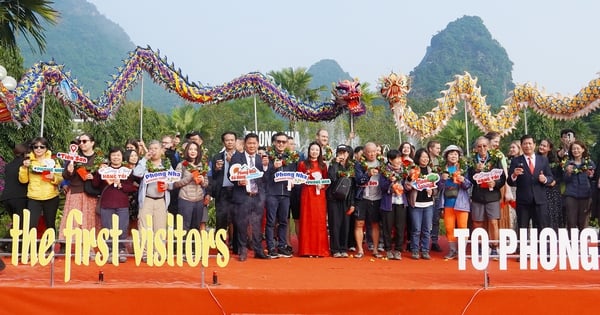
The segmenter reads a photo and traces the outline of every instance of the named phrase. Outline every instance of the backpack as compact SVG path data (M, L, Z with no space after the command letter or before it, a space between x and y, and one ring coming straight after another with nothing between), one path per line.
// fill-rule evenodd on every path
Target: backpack
M347 197L351 189L352 183L352 179L349 177L339 177L331 189L331 194L335 200L337 200L341 201L346 200Z

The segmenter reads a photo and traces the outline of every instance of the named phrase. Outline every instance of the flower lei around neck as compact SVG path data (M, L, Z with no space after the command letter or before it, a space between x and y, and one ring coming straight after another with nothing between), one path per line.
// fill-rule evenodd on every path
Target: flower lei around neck
M182 163L182 164L189 172L198 171L200 175L204 176L208 173L210 168L209 169L208 154L203 153L199 165L194 165L185 159Z
M290 150L289 148L285 148L283 153L279 154L277 152L274 146L272 146L267 149L267 154L270 160L273 161L277 159L281 160L283 164L283 166L288 165L295 163L299 161L299 156L298 152Z
M457 169L458 172L459 170L461 176L467 174L467 171L470 166L472 166L469 160L468 160L464 157L460 157L457 164L456 163ZM448 172L448 165L447 163L443 169L443 172Z
M99 169L101 165L105 163L105 159L104 154L99 148L94 148L94 154L92 166L86 163L76 163L75 168L84 167L87 171L91 173L95 172Z
M560 163L564 165L562 165L563 171L566 172L567 166L570 165L574 165L572 173L575 174L582 173L580 172L585 172L590 169L591 165L590 164L590 157L586 157L581 160L582 163L578 166L574 164L574 160L570 160L564 159L564 163Z
M385 158L383 155L378 155L376 159L379 163L380 164L376 167L369 167L366 160L365 156L364 155L360 157L360 163L362 168L366 171L370 170L371 169L379 169L377 170L381 171L381 169L385 168L386 163Z
M403 165L401 165L399 170L393 170L391 164L388 163L386 166L381 168L380 170L380 174L386 178L391 182L392 181L392 177L394 177L396 181L398 181L402 179L405 179L408 175L408 168L407 168Z
M153 164L151 159L146 160L146 167L148 172L152 173L161 171L168 170L171 166L170 160L163 155L161 157L161 165L157 167Z
M347 167L340 163L338 163L341 167L345 167L342 169L338 168L338 169L337 173L338 177L355 177L355 164L354 160L350 159L346 161Z
M484 167L482 171L484 172L488 172L495 168L498 164L499 165L504 157L503 153L497 149L490 149L492 150L488 150L489 159L484 163ZM474 157L474 162L472 163L477 164L478 160L478 156L477 153Z
M333 152L332 148L328 145L327 144L324 148L323 146L323 157L324 161L330 161L333 157Z

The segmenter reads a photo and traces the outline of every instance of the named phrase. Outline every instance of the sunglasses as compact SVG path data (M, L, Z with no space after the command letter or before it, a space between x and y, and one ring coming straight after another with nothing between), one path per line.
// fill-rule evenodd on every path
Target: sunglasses
M287 143L287 140L276 140L276 143L281 143L279 144Z
M33 149L46 149L46 146L41 145L40 145L33 146Z
M79 144L83 144L82 143L84 144L90 142L91 142L91 140L85 139L81 140L79 140Z

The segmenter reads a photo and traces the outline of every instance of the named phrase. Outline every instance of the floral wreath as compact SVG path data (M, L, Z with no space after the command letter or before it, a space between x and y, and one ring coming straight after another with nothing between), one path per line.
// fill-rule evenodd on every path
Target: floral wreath
M361 156L359 161L361 165L362 168L366 171L370 170L371 169L378 169L380 172L383 167L384 169L386 164L385 157L382 155L378 155L376 159L379 163L379 166L375 167L369 167L366 160L365 155Z
M386 178L391 182L392 182L392 177L395 177L397 182L398 180L405 179L408 175L408 168L407 168L403 165L401 165L400 169L398 172L394 170L390 169L389 164L384 167L381 168L380 173L380 174Z
M152 173L166 170L170 168L171 166L170 160L163 155L161 157L161 165L157 167L153 164L151 160L149 158L146 162L146 167L148 172Z
M489 158L485 164L484 162L484 167L482 171L484 172L488 172L495 168L495 166L500 164L501 162L505 157L503 153L500 150L496 149L489 149L488 152ZM477 159L477 155L475 155L473 159L473 163L476 164Z
M277 159L281 160L283 164L283 166L292 164L298 162L300 157L298 153L298 152L290 150L289 148L285 148L283 153L281 154L277 154L277 152L274 146L270 146L267 150L267 154L270 160L273 161Z
M346 170L338 170L337 173L338 177L355 177L355 161L351 159L346 162L351 166Z
M333 157L333 149L328 145L327 145L323 147L323 157L324 161L330 161Z
M210 169L208 159L208 155L204 153L204 147L203 149L203 153L199 165L194 165L185 159L182 163L182 166L190 172L197 171L199 172L199 174L204 176L208 173Z
M580 166L576 166L572 164L570 164L574 166L572 173L576 174L587 171L587 170L591 169L590 164L590 157L586 157L582 159L582 163ZM563 159L560 164L562 168L562 169L565 173L570 160L566 159Z
M91 166L86 163L76 163L75 165L75 169L82 167L84 167L87 171L91 173L95 172L99 169L101 165L105 163L105 159L104 154L99 148L95 148L94 150L94 154L93 163Z

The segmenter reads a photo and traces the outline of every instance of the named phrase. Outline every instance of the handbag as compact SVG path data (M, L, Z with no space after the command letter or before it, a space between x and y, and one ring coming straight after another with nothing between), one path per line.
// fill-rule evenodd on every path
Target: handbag
M444 197L447 198L457 198L458 194L458 189L453 187L449 189L449 188L444 189Z
M101 191L98 197L97 204L95 209L95 213L98 215L101 215L101 206L102 196L103 194L109 186L110 185L106 185Z
M91 196L98 197L101 195L102 191L101 189L94 186L93 185L92 180L85 180L84 183L83 189L85 193Z
M334 199L341 201L346 200L347 197L351 189L352 183L352 181L350 177L340 177L335 183L332 188L331 195L332 195Z

